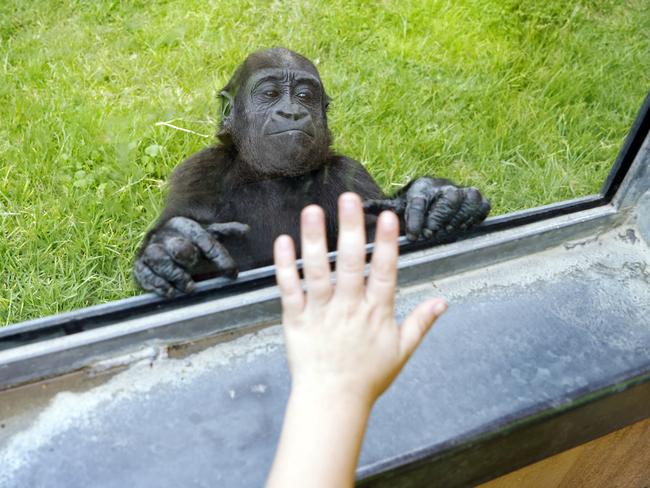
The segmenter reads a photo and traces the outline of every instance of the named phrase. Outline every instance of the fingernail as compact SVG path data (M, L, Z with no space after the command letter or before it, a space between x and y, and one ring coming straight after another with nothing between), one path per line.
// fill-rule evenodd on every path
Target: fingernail
M384 211L380 216L381 222L382 220L382 225L385 229L389 230L393 230L397 224L397 220L396 216L393 212L389 211Z
M318 223L319 217L319 213L316 207L307 207L303 212L303 217L306 223L312 224L317 223Z
M279 250L281 251L285 251L288 249L289 243L289 239L290 239L288 235L283 234L283 235L278 236L276 239L276 246L277 244Z
M351 209L355 207L357 202L357 198L355 194L351 193L344 193L341 197L341 202L342 206L346 209Z
M438 316L442 314L447 310L448 306L448 304L444 301L439 301L434 304L433 308L433 312Z

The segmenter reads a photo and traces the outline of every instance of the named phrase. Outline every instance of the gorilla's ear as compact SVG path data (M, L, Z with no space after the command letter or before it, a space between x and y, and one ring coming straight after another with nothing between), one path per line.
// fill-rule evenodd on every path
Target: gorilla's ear
M221 116L222 114L222 119L230 117L234 104L234 98L227 90L223 90L220 92L220 96L222 107L221 106L222 111Z
M231 135L232 123L234 115L233 113L234 105L234 97L230 92L224 89L220 92L221 106L221 118L220 129L217 136L225 146L232 145L232 139Z
M330 103L332 99L325 93L324 92L323 103L323 108L325 112L327 112L329 108Z

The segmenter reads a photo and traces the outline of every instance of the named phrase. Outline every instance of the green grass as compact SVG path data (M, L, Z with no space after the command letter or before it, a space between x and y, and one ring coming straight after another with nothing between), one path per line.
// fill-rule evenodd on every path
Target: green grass
M483 189L500 213L597 192L647 90L650 67L650 11L645 0L565 0L387 1L321 1L317 2L172 0L166 1L53 1L3 0L0 9L0 325L138 294L129 270L137 244L162 207L167 176L177 163L212 140L157 124L163 120L210 137L216 129L218 111L217 94L237 64L254 49L277 45L293 48L316 61L332 100L330 119L337 149L362 161L388 192L418 175L437 174Z

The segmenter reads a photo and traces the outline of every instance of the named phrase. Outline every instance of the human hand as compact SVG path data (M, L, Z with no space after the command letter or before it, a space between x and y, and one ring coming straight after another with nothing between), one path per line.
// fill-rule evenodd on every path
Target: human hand
M423 301L398 327L394 317L394 300L396 283L397 245L399 223L395 213L385 211L378 218L375 245L367 286L364 285L365 251L366 239L361 201L355 193L344 193L339 200L339 224L336 287L331 284L326 241L323 209L314 205L304 208L301 217L301 242L306 294L302 289L296 266L294 244L289 236L280 236L273 245L277 279L282 295L283 319L287 350L294 390L358 400L369 408L393 381L433 323L447 309L444 300L439 299Z

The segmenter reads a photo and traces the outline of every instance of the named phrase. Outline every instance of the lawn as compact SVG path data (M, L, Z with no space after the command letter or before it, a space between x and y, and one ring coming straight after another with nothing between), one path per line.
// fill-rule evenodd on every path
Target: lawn
M318 2L173 0L165 1L61 1L3 0L0 4L0 294L0 325L20 321L137 294L129 271L136 247L163 204L166 178L177 163L212 140L218 121L217 94L239 62L252 50L281 44L314 59L331 96L330 121L337 149L362 161L388 192L417 175L436 174L481 188L491 200L496 214L597 192L650 84L650 11L645 0L565 0L387 1L322 1Z

